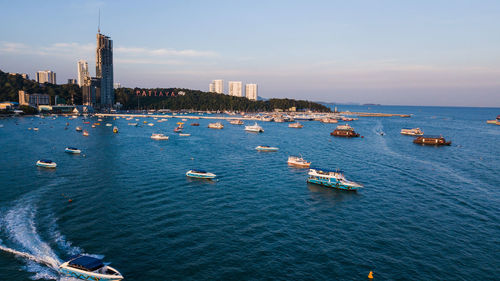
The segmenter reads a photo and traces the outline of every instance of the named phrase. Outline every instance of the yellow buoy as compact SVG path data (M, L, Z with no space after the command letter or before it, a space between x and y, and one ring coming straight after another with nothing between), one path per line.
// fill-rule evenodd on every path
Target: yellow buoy
M371 279L375 278L373 277L373 273L371 270L368 275L369 280L370 279Z

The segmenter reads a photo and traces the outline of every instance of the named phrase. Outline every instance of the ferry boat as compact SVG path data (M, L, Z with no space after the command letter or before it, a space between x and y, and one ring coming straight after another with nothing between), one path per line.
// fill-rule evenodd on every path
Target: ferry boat
M425 136L420 136L416 137L413 141L413 143L417 144L428 145L438 145L436 146L447 145L447 146L451 145L451 141L446 141L444 137L440 136L435 136L423 135Z
M118 133L118 127L115 126L113 129L113 133Z
M189 125L194 126L198 126L201 124L197 123L192 123Z
M401 134L406 135L417 136L422 135L425 133L419 128L411 128L413 129L403 128L405 129L401 129Z
M232 120L231 119L230 124L235 125L242 125L245 123L241 120Z
M345 137L359 137L360 135L354 131L354 129L347 124L343 125L339 125L331 134L332 136Z
M325 123L329 124L330 123L338 123L338 120L337 119L329 118L324 118L320 119L320 121L321 123Z
M246 126L245 127L245 131L254 132L261 133L259 132L264 132L264 129L256 123L254 125Z
M355 191L364 186L358 183L347 180L344 175L343 171L339 170L327 170L323 169L311 168L308 173L309 177L308 176L307 182L337 189Z
M312 163L307 161L301 157L293 156L289 156L288 161L287 160L288 165L304 168L309 168L311 164Z
M255 148L255 149L259 151L263 151L270 152L278 151L279 149L278 147L274 147L262 145L260 145Z
M84 130L83 132L83 136L89 136L89 135L88 131Z
M156 134L154 132L151 136L151 139L158 140L168 140L169 138L170 137L163 135L165 134L158 134L160 133Z
M36 166L44 168L56 168L57 166L57 165L54 161L43 159L42 160L38 160L36 163Z
M190 170L186 172L186 176L189 177L193 178L206 179L212 179L216 177L216 175L212 173L207 172L203 170Z
M78 255L70 258L70 259L59 266L59 271L66 276L84 280L114 281L118 281L123 280L123 276L115 269L109 266L104 264L101 259L98 259L90 256L82 255Z
M75 154L80 154L81 152L82 151L78 149L73 147L66 147L65 150L66 153Z
M209 123L208 128L217 129L223 129L224 127L222 123L218 122L214 123Z
M297 122L296 123L292 123L287 126L290 128L303 128L303 125L301 123Z
M78 126L74 129L79 132L80 131L82 131L82 127Z

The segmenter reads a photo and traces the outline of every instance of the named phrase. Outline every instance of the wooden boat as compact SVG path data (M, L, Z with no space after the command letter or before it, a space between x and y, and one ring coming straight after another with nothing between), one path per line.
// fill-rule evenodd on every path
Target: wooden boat
M447 146L451 145L451 141L446 141L444 137L440 136L417 136L413 141L413 143L417 144L428 145L434 145L438 146L447 145Z
M343 137L359 137L360 135L354 131L354 129L347 124L345 125L339 125L331 134L332 136Z
M409 129L403 128L405 129L401 129L401 134L406 135L417 136L422 135L425 133L419 128L415 128Z

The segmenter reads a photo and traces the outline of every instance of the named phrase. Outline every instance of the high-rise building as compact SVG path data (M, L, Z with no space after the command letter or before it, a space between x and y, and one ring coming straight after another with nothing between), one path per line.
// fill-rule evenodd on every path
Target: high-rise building
M87 61L83 60L79 60L77 64L78 70L78 78L77 76L78 84L81 88L84 84L85 77L90 77L90 75L88 69L88 65Z
M100 100L101 106L109 108L113 106L114 102L113 75L113 50L112 41L109 37L104 35L100 33L100 30L98 30L97 38L96 61L96 77L100 79Z
M52 71L48 70L44 70L46 71L38 71L36 74L36 81L39 83L47 83L56 84L56 73Z
M209 91L211 92L220 93L218 94L223 94L224 92L223 80L213 80L211 84L210 82Z
M232 96L242 97L242 82L240 81L229 81L228 86L229 84L229 95Z
M98 98L100 97L100 84L101 80L99 78L93 77L85 77L84 82L82 89L82 104L88 106L92 106L92 107L96 106Z
M258 95L257 92L257 84L246 84L245 88L246 98L250 100L257 100Z

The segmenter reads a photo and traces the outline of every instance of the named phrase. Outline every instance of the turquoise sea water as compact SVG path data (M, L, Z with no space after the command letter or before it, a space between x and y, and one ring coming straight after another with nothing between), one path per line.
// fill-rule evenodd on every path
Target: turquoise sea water
M500 114L500 109L435 107L341 106L342 110L414 114L412 118L362 118L349 124L365 138L350 139L334 138L329 135L336 125L305 121L303 130L288 128L288 123L259 122L266 132L259 134L244 132L242 126L231 125L225 120L223 130L207 129L208 120L199 119L200 127L185 126L189 137L181 137L172 133L177 119L149 126L131 127L125 119L106 119L96 129L82 123L82 118L72 120L61 117L54 120L30 117L0 119L0 190L0 280L60 280L54 268L72 254L85 253L105 258L129 280L363 280L373 270L376 280L492 280L497 278L500 261L500 127L485 123ZM313 162L313 166L344 169L347 178L364 184L365 188L355 193L328 189L306 183L307 170L287 167L287 155L299 155ZM400 135L399 130L405 127L420 127L428 134L441 134L453 142L451 147L420 146L412 143L412 137ZM218 181L212 182L186 179L185 172L192 168L205 169L218 175ZM46 157L57 162L57 170L35 168L35 161ZM279 146L277 153L261 153L254 150L257 145ZM156 131L172 136L169 141L154 141L149 138ZM83 150L82 156L63 153L65 146L74 146ZM9 253L11 249L34 256L35 261ZM91 136L84 137L74 129L79 125L87 129ZM107 122L119 127L119 134L113 134ZM64 130L66 121L70 123L69 130ZM37 126L40 131L27 130Z

